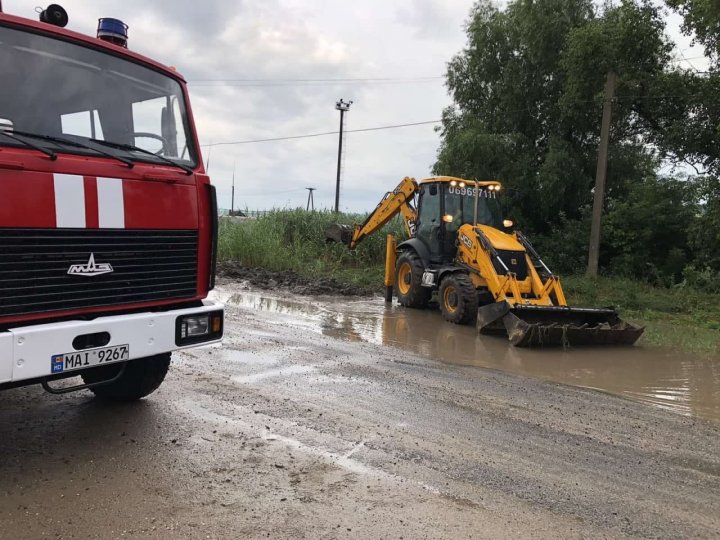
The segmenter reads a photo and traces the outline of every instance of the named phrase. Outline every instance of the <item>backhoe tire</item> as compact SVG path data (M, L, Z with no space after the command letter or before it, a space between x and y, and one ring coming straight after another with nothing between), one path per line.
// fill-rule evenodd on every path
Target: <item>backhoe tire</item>
M459 273L454 273L444 278L440 285L438 298L442 315L445 320L457 324L468 324L475 323L477 318L478 306L478 294L467 274Z
M396 265L396 279L395 288L398 300L401 305L412 308L425 308L429 301L432 293L431 289L422 286L422 276L424 272L424 266L421 259L415 251L407 250L398 257Z
M155 391L162 383L169 369L171 354L167 353L150 357L128 361L124 372L119 379L111 383L90 388L97 398L105 400L126 402L139 400ZM93 369L81 374L84 382L88 384L110 379L121 369L121 364L113 364L99 368Z

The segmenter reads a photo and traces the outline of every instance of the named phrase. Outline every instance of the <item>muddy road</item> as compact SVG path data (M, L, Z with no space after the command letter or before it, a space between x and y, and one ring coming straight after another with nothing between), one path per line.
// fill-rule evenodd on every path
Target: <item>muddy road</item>
M547 372L571 370L560 352L518 357L504 351L497 340L470 348L464 334L437 334L444 325L437 316L414 338L407 319L360 299L352 310L337 310L333 301L283 296L270 297L224 285L218 294L228 302L225 346L177 353L167 382L147 400L127 406L100 403L84 393L50 397L35 387L0 393L0 538L454 538L718 537L720 523L720 423L713 420L716 364L683 368L689 383L675 383L685 406L668 411L665 397L635 401L602 392L549 382ZM590 357L584 357L580 371L593 371ZM646 386L659 388L664 376L657 376ZM601 357L617 368L614 352ZM478 352L488 357L479 368ZM616 380L606 373L594 380ZM623 387L604 389L623 395ZM541 363L556 366L541 373Z

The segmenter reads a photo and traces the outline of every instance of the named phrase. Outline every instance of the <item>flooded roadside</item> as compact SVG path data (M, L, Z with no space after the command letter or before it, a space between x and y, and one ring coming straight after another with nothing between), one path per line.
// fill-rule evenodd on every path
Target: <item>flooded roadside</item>
M364 341L399 348L449 364L484 367L571 385L597 389L686 415L720 421L720 358L639 346L628 348L527 350L511 347L505 338L477 335L474 327L453 325L443 321L438 311L406 309L396 304L387 305L379 298L352 299L329 297L272 296L267 293L248 291L233 293L229 285L218 293L230 304L285 316L309 331L351 341Z

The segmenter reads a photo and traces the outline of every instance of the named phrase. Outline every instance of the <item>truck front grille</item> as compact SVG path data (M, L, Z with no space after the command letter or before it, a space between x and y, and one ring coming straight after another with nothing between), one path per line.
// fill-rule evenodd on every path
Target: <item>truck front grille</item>
M92 307L113 306L143 302L194 297L197 290L197 260L198 236L196 230L102 230L80 229L0 229L0 317Z

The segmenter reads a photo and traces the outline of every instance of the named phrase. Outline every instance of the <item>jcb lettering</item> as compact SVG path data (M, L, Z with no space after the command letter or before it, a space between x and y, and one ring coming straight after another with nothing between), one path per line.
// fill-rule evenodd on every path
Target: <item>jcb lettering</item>
M414 237L416 233L416 223L414 220L410 219L408 220L407 221L407 226L410 232L410 237Z

